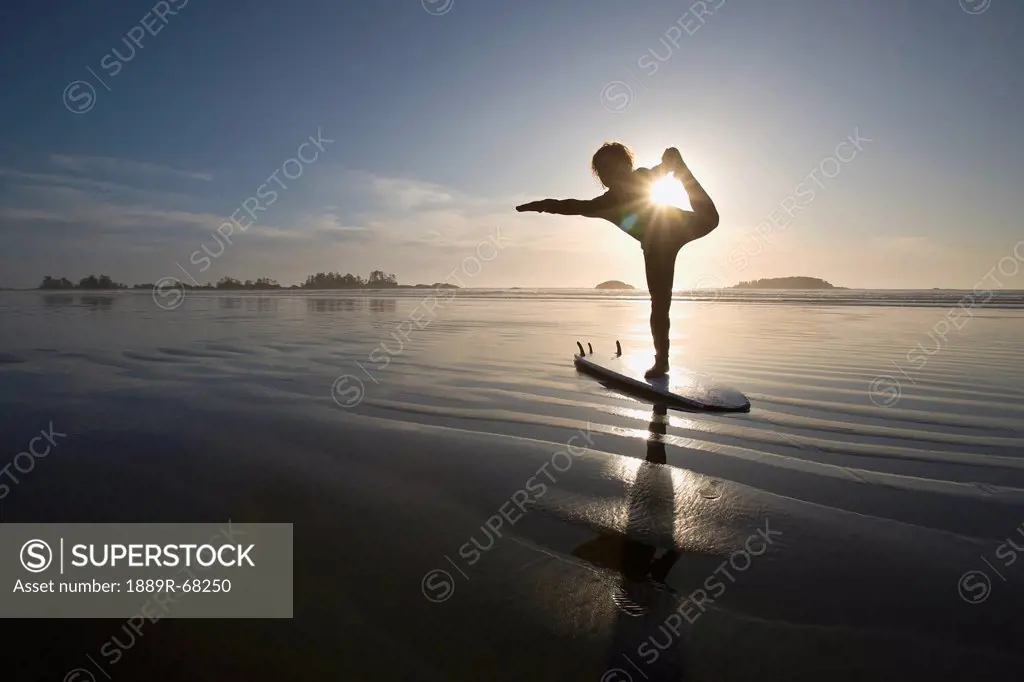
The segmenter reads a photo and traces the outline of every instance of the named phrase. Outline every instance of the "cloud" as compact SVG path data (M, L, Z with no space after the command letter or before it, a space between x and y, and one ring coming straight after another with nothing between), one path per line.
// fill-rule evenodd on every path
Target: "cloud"
M36 207L0 206L0 219L25 221L66 223L80 225L86 231L96 234L115 232L120 230L145 227L150 230L183 225L198 228L214 229L224 218L210 213L200 213L171 208L161 208L148 205L116 202L103 196L90 193L82 189L52 185L31 187L30 196L36 199Z
M56 187L67 187L96 190L110 196L117 196L147 203L172 203L180 204L195 200L194 196L184 193L168 191L163 189L142 188L124 184L65 174L30 172L0 166L0 179L7 179L6 188L10 191L44 198Z
M438 206L452 203L454 198L451 192L436 184L400 179L375 177L374 182L374 189L380 197L394 202L403 209L410 210Z
M75 156L59 154L51 154L50 159L53 164L66 170L83 173L94 172L102 172L111 174L132 176L137 175L162 176L170 176L205 181L213 181L213 176L208 172L201 172L177 169L167 166L152 163L98 156Z
M388 177L323 165L318 179L294 183L246 229L233 228L230 244L201 277L273 277L283 282L298 281L315 270L363 271L379 268L398 274L402 281L438 281L472 255L500 227L504 245L512 246L473 283L477 287L506 268L519 273L546 266L545 255L561 262L570 253L605 251L616 236L614 230L592 231L609 238L581 238L583 220L515 213L516 199L473 196L422 180ZM0 252L34 254L16 261L9 255L0 265L23 285L33 285L44 270L77 277L100 268L123 281L155 281L177 262L186 263L202 246L220 252L214 233L238 207L237 198L157 192L138 185L147 181L146 173L182 172L155 164L53 154L51 158L62 172L0 168L0 180L10 180L0 193ZM76 175L87 169L144 168L150 169L113 181ZM218 210L204 210L213 200Z
M305 217L302 222L302 227L307 231L314 233L338 235L364 235L373 231L369 226L349 224L338 216L337 208L320 214Z

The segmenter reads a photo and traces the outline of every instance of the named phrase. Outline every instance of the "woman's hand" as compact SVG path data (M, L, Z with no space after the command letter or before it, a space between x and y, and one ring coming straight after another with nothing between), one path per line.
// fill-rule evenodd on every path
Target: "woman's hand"
M545 199L524 204L517 206L516 209L519 212L546 212L550 210L553 199Z

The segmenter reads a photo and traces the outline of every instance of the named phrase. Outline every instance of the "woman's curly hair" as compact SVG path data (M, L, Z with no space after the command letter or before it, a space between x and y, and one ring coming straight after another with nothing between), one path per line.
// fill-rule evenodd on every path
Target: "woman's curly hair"
M601 169L606 168L610 165L617 165L620 163L628 163L631 169L634 163L633 155L629 148L623 144L618 142L606 142L595 153L592 158L592 170L594 174L602 183L602 185L607 187L607 184L601 176Z

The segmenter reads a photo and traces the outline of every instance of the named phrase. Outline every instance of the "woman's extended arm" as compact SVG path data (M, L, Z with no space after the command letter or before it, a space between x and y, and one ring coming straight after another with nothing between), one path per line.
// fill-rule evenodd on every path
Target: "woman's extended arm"
M590 200L564 199L566 200L546 199L527 203L516 207L516 211L523 212L529 211L565 215L572 215L591 216L602 207L598 198Z

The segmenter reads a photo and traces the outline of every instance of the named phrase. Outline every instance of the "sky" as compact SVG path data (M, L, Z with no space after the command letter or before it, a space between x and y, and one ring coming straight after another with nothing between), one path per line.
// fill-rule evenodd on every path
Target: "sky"
M75 280L95 272L129 284L178 278L187 283L267 276L288 286L318 271L395 273L402 284L448 281L476 287L590 287L609 278L645 286L640 245L612 224L587 218L515 213L516 204L539 198L590 198L603 192L589 172L590 155L607 139L627 143L644 166L657 163L665 147L675 146L720 208L721 226L680 253L675 288L727 287L741 280L798 275L823 278L839 286L875 288L971 288L984 281L1024 290L1024 198L1024 40L1024 4L1013 0L705 0L592 0L485 2L462 0L302 0L237 4L189 0L40 3L12 0L0 30L0 287L33 287L46 275Z

